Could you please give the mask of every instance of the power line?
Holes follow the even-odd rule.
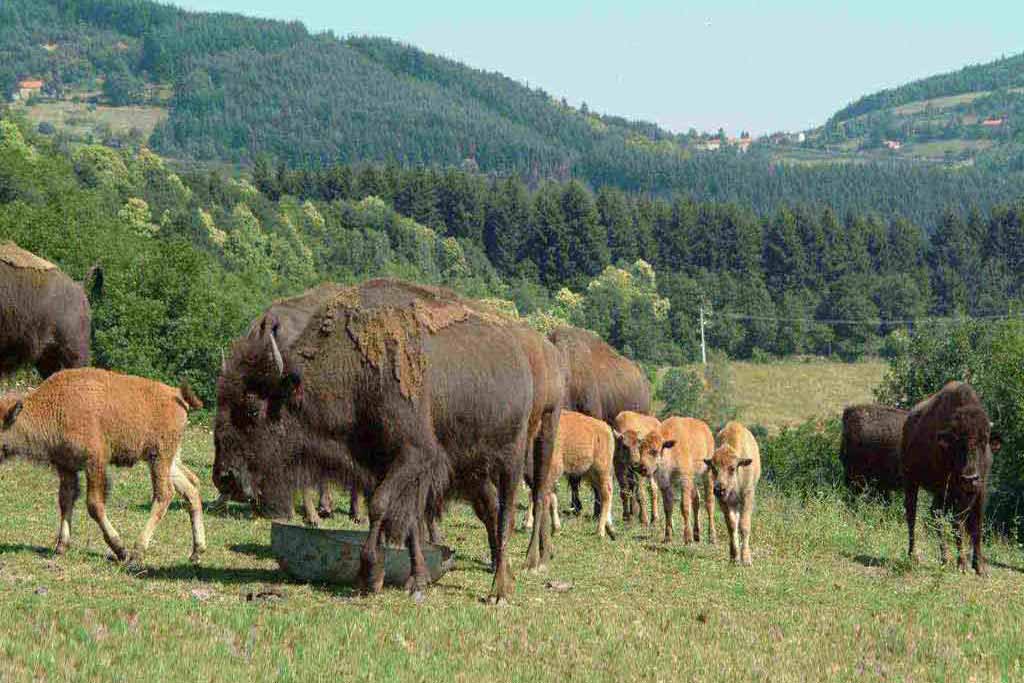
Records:
[[[950,323],[976,321],[990,321],[1016,319],[1022,318],[1021,314],[1010,314],[964,317],[933,317],[927,318],[886,320],[878,319],[863,319],[859,320],[847,319],[816,319],[760,316],[732,313],[716,313],[717,316],[736,320],[751,321],[784,322],[835,325],[857,325],[876,326],[913,325],[935,323]]]

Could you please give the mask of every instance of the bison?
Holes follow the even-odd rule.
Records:
[[[99,524],[106,542],[118,560],[129,560],[129,555],[119,535],[107,517],[105,508],[108,492],[106,473],[109,466],[129,467],[144,459],[150,467],[153,490],[152,512],[132,552],[131,561],[140,562],[158,523],[167,511],[175,490],[189,502],[193,541],[192,560],[197,562],[206,545],[198,478],[180,461],[180,445],[189,409],[203,406],[185,383],[178,389],[146,379],[90,368],[63,370],[44,381],[35,391],[23,397],[7,395],[0,400],[0,462],[14,456],[54,466],[60,478],[59,495],[60,522],[55,552],[62,555],[69,546],[72,511],[79,494],[78,471],[86,471],[88,513]]]
[[[905,511],[908,530],[908,555],[915,559],[915,528],[918,491],[923,487],[933,495],[931,514],[936,517],[952,514],[954,518],[954,534],[957,546],[959,570],[966,571],[966,561],[962,547],[964,531],[970,532],[973,555],[972,567],[980,576],[987,572],[981,545],[981,535],[987,495],[987,481],[994,454],[1001,446],[1001,436],[992,432],[989,418],[974,389],[967,383],[949,382],[939,392],[916,405],[910,412],[903,427],[901,445]],[[939,525],[940,558],[944,565],[948,560],[948,551],[943,530]]]
[[[277,338],[280,348],[288,350],[319,308],[342,289],[340,285],[325,283],[298,296],[276,301],[260,316],[250,324],[248,334],[255,336],[271,317],[277,326]],[[225,454],[236,451],[221,447],[222,441],[239,438],[234,432],[225,406],[218,405],[214,423],[214,437],[215,455],[213,469],[213,483],[221,495],[213,506],[218,507],[230,500],[249,502],[251,498],[251,488],[244,462],[233,460]],[[322,482],[317,482],[319,503],[314,489],[306,488],[303,492],[303,516],[306,523],[315,526],[319,525],[321,516],[331,516],[333,509],[329,488]],[[360,500],[363,494],[353,485],[350,489],[351,498],[349,515],[354,521],[360,521]],[[249,409],[258,413],[265,410],[265,402],[253,399]]]
[[[761,467],[759,447],[755,438],[749,430],[738,422],[730,421],[717,434],[718,447],[712,457],[704,461],[715,497],[724,516],[730,539],[730,554],[732,561],[749,566],[752,562],[749,540],[757,485],[761,474]]]
[[[550,331],[549,338],[562,354],[566,364],[568,380],[563,407],[604,421],[614,428],[614,418],[621,412],[627,410],[649,414],[651,399],[650,384],[641,368],[618,353],[595,334],[585,330],[563,326]],[[622,449],[617,449],[615,464],[616,479],[619,485],[624,522],[632,518],[634,501],[638,505],[641,522],[646,524],[648,520],[647,512],[638,493],[638,484],[633,472],[628,465],[629,457]],[[578,511],[582,508],[578,492],[578,480],[571,478],[573,508]],[[599,514],[598,506],[595,500],[595,517]]]
[[[610,428],[604,422],[573,411],[562,411],[550,468],[544,489],[546,493],[552,529],[557,530],[561,527],[557,509],[557,499],[554,489],[558,479],[564,474],[581,479],[587,479],[597,493],[600,509],[597,519],[597,532],[600,537],[607,535],[614,539],[615,535],[612,525],[612,505],[615,441]],[[535,522],[534,507],[531,503],[525,525],[530,526]]]
[[[903,427],[908,414],[906,410],[874,404],[847,407],[843,412],[842,421],[843,425],[840,458],[844,468],[846,486],[857,495],[871,489],[882,492],[888,501],[892,492],[903,488],[901,472],[900,445]]]
[[[698,506],[700,499],[695,479],[706,474],[707,467],[704,461],[714,453],[714,438],[707,424],[695,418],[671,417],[662,422],[660,429],[648,433],[641,442],[640,447],[631,462],[632,467],[645,477],[653,476],[660,490],[664,507],[665,523],[664,543],[670,542],[673,534],[672,509],[674,486],[679,485],[681,489],[681,512],[683,520],[684,542],[688,544],[700,540],[700,530]],[[708,519],[708,543],[714,543],[715,539],[712,492],[710,477],[704,475],[705,503]],[[692,515],[692,532],[690,525]]]
[[[362,552],[360,578],[364,591],[379,592],[383,582],[382,546],[385,538],[406,544],[412,567],[408,590],[419,599],[429,579],[420,547],[419,519],[436,517],[449,490],[470,500],[487,528],[495,574],[491,597],[495,602],[506,599],[514,587],[506,552],[518,485],[522,478],[534,399],[533,373],[519,334],[506,321],[479,311],[442,290],[382,278],[343,290],[322,307],[288,350],[280,349],[273,321],[235,343],[218,385],[218,394],[242,440],[230,444],[247,463],[255,495],[271,509],[280,509],[297,485],[331,478],[373,488],[369,506],[370,532]],[[266,401],[266,412],[254,414],[247,409],[251,399]]]
[[[31,364],[44,379],[63,369],[87,366],[90,362],[91,310],[84,286],[72,280],[54,265],[10,242],[0,243],[0,376]],[[102,288],[102,270],[95,265],[85,279],[93,294],[98,294]]]
[[[621,412],[615,417],[613,431],[622,453],[628,457],[628,462],[632,462],[636,458],[640,442],[650,431],[660,429],[661,424],[659,420],[653,416],[627,410]],[[639,484],[641,489],[645,487],[650,489],[651,512],[650,516],[651,522],[656,523],[659,518],[658,508],[659,504],[657,483],[651,478],[644,478]],[[647,492],[640,490],[637,495],[642,496]]]

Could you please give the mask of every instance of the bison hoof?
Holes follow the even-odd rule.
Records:
[[[201,560],[201,557],[205,550],[205,548],[195,548],[191,554],[189,559],[192,564],[199,564]]]
[[[492,606],[500,607],[509,606],[509,601],[504,596],[492,594],[481,600],[486,604]]]
[[[982,565],[974,567],[976,574],[979,578],[983,578],[987,577],[989,573],[987,567],[988,566]]]
[[[333,509],[324,507],[320,507],[317,512],[321,518],[329,518],[333,517]]]
[[[56,556],[61,556],[65,555],[68,549],[69,545],[67,543],[59,542],[56,545],[54,552]]]

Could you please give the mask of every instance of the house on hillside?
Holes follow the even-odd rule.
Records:
[[[989,118],[982,121],[980,125],[987,128],[993,129],[1002,127],[1005,124],[1006,120],[1005,118]]]
[[[901,149],[902,145],[901,141],[895,140],[884,140],[883,143],[884,147],[892,151],[897,151]]]
[[[42,80],[35,80],[29,79],[20,81],[16,92],[14,96],[14,100],[27,100],[34,96],[38,95],[42,90],[44,83]]]

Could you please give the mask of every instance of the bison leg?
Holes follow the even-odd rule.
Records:
[[[201,555],[206,549],[205,531],[202,512],[202,500],[198,488],[193,484],[193,480],[198,481],[194,474],[176,457],[171,466],[171,479],[173,487],[178,494],[185,498],[189,505],[191,527],[193,543],[193,549],[190,558],[191,562],[198,562]]]
[[[578,515],[582,513],[582,503],[579,492],[580,488],[580,477],[569,476],[568,479],[570,490],[570,507],[574,515]]]
[[[322,521],[317,509],[317,495],[315,490],[310,487],[303,487],[302,492],[302,497],[303,521],[308,526],[316,528],[320,526]]]
[[[651,512],[651,520],[652,524],[659,521],[660,515],[658,508],[660,504],[658,487],[653,477],[648,477],[645,481],[650,490]]]
[[[674,494],[671,482],[672,481],[666,478],[663,480],[659,479],[658,483],[661,494],[665,523],[665,531],[663,541],[666,544],[671,542],[673,534],[672,511],[674,501],[673,498]]]
[[[349,516],[352,522],[360,525],[364,520],[361,516],[362,501],[370,497],[361,490],[359,484],[352,484],[350,487],[350,505]]]
[[[704,503],[708,519],[707,534],[707,542],[712,545],[716,543],[715,516],[714,512],[715,500],[713,493],[713,481],[709,472],[704,474],[704,493],[705,499]]]
[[[746,566],[752,566],[752,556],[750,548],[750,537],[752,517],[755,501],[755,494],[752,489],[743,498],[739,521],[741,560],[742,564]]]
[[[128,557],[128,553],[118,533],[107,517],[105,508],[107,479],[104,465],[100,463],[98,458],[90,457],[91,464],[86,468],[87,506],[90,517],[99,525],[105,541],[117,559],[124,562]]]
[[[976,502],[969,512],[967,520],[967,528],[970,534],[972,546],[972,566],[978,576],[987,576],[987,568],[981,545],[981,538],[983,511],[981,502]]]
[[[694,542],[694,532],[699,536],[699,520],[694,520],[694,525],[691,529],[691,515],[695,515],[696,503],[695,496],[696,492],[691,477],[683,477],[681,483],[681,513],[683,521],[683,535],[685,544],[689,544]]]
[[[478,493],[470,501],[476,515],[484,525],[487,533],[490,552],[490,566],[492,572],[496,570],[498,557],[498,534],[497,530],[498,518],[498,507],[496,490],[491,481],[487,481],[479,487]]]
[[[741,558],[740,525],[740,513],[722,503],[722,508],[730,538],[730,558],[735,563],[740,562]]]
[[[940,563],[945,566],[949,561],[949,552],[946,538],[944,521],[946,511],[939,496],[934,496],[931,504],[930,511],[933,523],[935,524],[937,537],[938,537],[940,553]],[[961,542],[959,537],[957,537],[958,553],[960,548]]]
[[[613,487],[610,475],[606,472],[600,479],[598,483],[598,490],[600,502],[600,514],[598,518],[598,533],[599,537],[605,537],[606,533],[614,539],[614,530],[611,523],[611,511],[613,499]]]
[[[493,585],[487,600],[493,604],[498,604],[509,599],[514,589],[514,579],[510,569],[507,557],[507,544],[514,521],[515,497],[521,473],[504,472],[499,475],[498,492],[497,557]],[[545,507],[546,499],[537,500],[535,496],[535,525],[546,517]]]
[[[317,513],[322,518],[329,518],[333,516],[333,501],[329,486],[325,481],[320,481],[317,485],[319,497]]]
[[[549,513],[551,521],[551,531],[552,535],[556,532],[561,530],[562,525],[558,508],[558,500],[556,492],[553,490],[548,494],[549,506]]]
[[[68,549],[70,542],[71,521],[74,507],[80,493],[80,489],[78,473],[73,470],[60,469],[58,472],[60,480],[58,495],[58,503],[60,519],[56,542],[55,551],[56,555],[63,555]]]
[[[537,438],[528,442],[527,448],[532,449],[533,456],[532,461],[533,467],[532,478],[533,484],[531,495],[534,514],[530,543],[527,552],[526,569],[539,569],[549,561],[553,555],[551,534],[547,527],[548,501],[547,494],[556,486],[556,477],[553,473],[554,450],[561,410],[551,410],[542,416]],[[574,495],[578,499],[578,478]]]
[[[371,501],[369,513],[370,521],[370,529],[362,550],[359,580],[361,590],[365,593],[376,593],[382,591],[384,579],[384,566],[383,562],[384,540],[382,532],[384,516],[383,512]]]
[[[419,524],[412,526],[406,540],[406,544],[410,557],[410,575],[405,587],[413,599],[417,604],[425,599],[425,592],[430,581],[430,577],[422,551],[419,536]]]
[[[908,529],[908,556],[913,559],[918,560],[915,549],[915,529],[917,510],[918,486],[907,481],[904,487],[904,492],[905,516]]]
[[[150,470],[153,494],[153,498],[150,516],[139,537],[133,549],[131,559],[132,563],[141,563],[148,547],[156,527],[165,515],[173,496],[173,483],[172,464],[169,459],[158,455],[151,461]]]

